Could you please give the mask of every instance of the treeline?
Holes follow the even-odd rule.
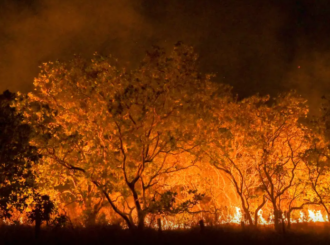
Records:
[[[329,218],[330,175],[328,131],[330,114],[326,102],[320,116],[309,117],[307,102],[295,92],[284,93],[274,98],[256,95],[239,101],[229,86],[212,82],[213,75],[198,73],[197,57],[192,48],[179,44],[168,54],[158,47],[149,52],[138,68],[130,71],[116,67],[116,62],[109,57],[95,55],[91,61],[79,57],[67,62],[50,62],[42,64],[40,73],[34,82],[34,93],[13,95],[6,91],[1,98],[1,171],[0,188],[8,190],[2,194],[0,202],[3,215],[24,212],[30,217],[37,212],[65,214],[71,222],[82,225],[105,224],[120,224],[131,229],[157,226],[163,219],[163,225],[175,228],[188,226],[202,219],[209,225],[228,222],[237,206],[242,212],[242,220],[246,225],[257,226],[262,217],[273,221],[276,231],[299,215],[297,211],[309,207],[320,209],[325,217]],[[51,211],[44,212],[51,199],[54,206]],[[43,220],[51,220],[50,216],[44,215]],[[263,217],[259,216],[262,209]]]

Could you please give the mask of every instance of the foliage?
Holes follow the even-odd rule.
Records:
[[[26,201],[31,194],[34,186],[34,176],[31,168],[32,164],[37,162],[39,158],[39,155],[36,148],[29,145],[30,136],[32,132],[30,127],[22,122],[23,119],[21,114],[17,114],[15,109],[10,106],[15,100],[16,95],[6,90],[4,93],[0,95],[0,194],[0,208],[1,212],[0,217],[9,218],[13,210],[23,211],[27,206]]]
[[[68,210],[73,208],[85,225],[96,225],[98,218],[106,224],[105,213],[113,224],[120,217],[128,228],[143,228],[147,219],[150,226],[158,217],[188,215],[193,219],[208,219],[216,224],[225,221],[223,217],[237,207],[242,209],[242,220],[252,225],[258,225],[259,211],[266,210],[269,220],[274,221],[277,231],[286,218],[289,226],[292,212],[310,205],[318,205],[329,215],[329,172],[328,111],[307,123],[308,108],[305,100],[295,92],[284,93],[274,98],[256,95],[240,100],[233,97],[228,86],[212,83],[212,75],[199,74],[197,67],[197,57],[192,48],[179,44],[169,53],[156,47],[146,55],[140,66],[133,70],[120,69],[112,59],[95,54],[91,62],[78,56],[67,62],[49,62],[42,65],[40,74],[34,81],[35,91],[16,100],[17,124],[22,125],[20,115],[24,115],[28,136],[21,144],[31,150],[31,154],[24,147],[25,154],[43,156],[36,165],[33,160],[24,158],[22,169],[35,173],[34,183],[40,196],[47,194]],[[16,145],[5,150],[3,156],[17,156]],[[20,130],[7,134],[14,139]],[[16,167],[13,171],[16,179],[20,172]],[[24,176],[22,183],[28,183],[28,176]],[[11,157],[1,160],[8,163]],[[15,112],[13,108],[7,107],[8,111]]]
[[[206,152],[210,163],[230,179],[240,199],[245,218],[251,225],[253,219],[251,215],[255,215],[254,220],[257,225],[257,213],[268,201],[274,213],[275,228],[279,228],[279,223],[285,209],[290,214],[292,210],[301,209],[306,205],[318,203],[308,198],[307,193],[313,192],[310,186],[306,168],[303,163],[304,155],[313,148],[315,137],[318,137],[319,142],[323,142],[322,137],[315,131],[300,122],[306,117],[308,110],[305,100],[293,92],[276,97],[274,101],[269,101],[269,97],[253,96],[244,100],[230,102],[224,109],[218,110],[217,117],[214,121],[214,126],[210,130],[208,146]]]
[[[199,158],[199,147],[204,139],[200,137],[204,129],[201,123],[209,111],[206,101],[215,96],[228,93],[228,88],[222,87],[218,88],[210,82],[210,76],[202,76],[196,72],[196,56],[190,47],[179,45],[169,55],[156,48],[146,56],[140,67],[132,71],[120,70],[111,65],[110,58],[95,55],[91,63],[78,57],[67,63],[56,62],[43,64],[40,76],[35,80],[35,92],[29,94],[28,99],[17,105],[24,115],[26,122],[34,128],[36,135],[32,142],[43,156],[42,164],[39,168],[39,174],[43,173],[52,185],[60,185],[74,178],[86,180],[89,185],[95,185],[107,200],[114,211],[124,219],[129,227],[134,227],[133,213],[135,213],[139,227],[143,227],[145,217],[151,210],[151,202],[168,190],[167,179],[174,174],[194,166]]]
[[[167,192],[162,193],[158,200],[153,199],[150,205],[150,213],[157,214],[169,215],[173,215],[178,214],[184,212],[189,212],[189,210],[202,200],[205,194],[203,194],[197,193],[197,190],[190,190],[189,189],[188,194],[193,196],[194,197],[188,199],[185,201],[178,204],[176,204],[177,200],[176,199],[178,193],[170,191],[165,191]]]
[[[35,194],[33,197],[33,209],[29,212],[27,214],[28,217],[31,222],[38,222],[42,223],[42,221],[47,221],[47,225],[51,218],[51,213],[52,215],[55,211],[55,207],[54,203],[50,200],[49,196],[45,195],[41,196],[40,194]]]

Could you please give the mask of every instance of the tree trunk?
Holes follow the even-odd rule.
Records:
[[[288,224],[287,225],[288,229],[292,228],[291,227],[291,215],[292,209],[289,209],[287,215]]]
[[[258,211],[255,212],[255,223],[254,224],[256,228],[258,225],[258,214],[259,210],[257,208]]]
[[[244,206],[242,204],[243,208],[243,212],[244,211],[243,215],[245,216],[244,219],[247,219],[250,226],[254,225],[253,224],[252,218],[250,213],[248,209]]]
[[[144,224],[145,214],[144,209],[143,211],[139,200],[138,195],[135,189],[135,183],[133,182],[134,183],[129,183],[129,187],[133,195],[135,205],[138,217],[138,230],[143,230],[144,228]]]
[[[157,220],[158,228],[158,232],[161,233],[162,231],[162,225],[161,220],[159,217]]]
[[[263,201],[257,208],[255,212],[255,224],[254,224],[256,228],[258,225],[258,213],[265,204],[266,203],[266,199],[264,195],[263,197]]]
[[[275,231],[279,232],[281,231],[280,222],[279,223],[280,217],[280,210],[274,208],[274,225]]]
[[[241,194],[239,195],[241,200],[243,212],[242,214],[243,218],[243,220],[247,219],[249,224],[249,225],[253,225],[253,223],[251,215],[247,207],[246,207],[244,199],[243,194]]]
[[[103,193],[107,200],[110,205],[115,212],[122,218],[123,218],[127,225],[129,229],[129,230],[133,231],[135,227],[134,225],[126,215],[118,209],[111,199],[107,192],[101,187],[97,181],[92,181],[98,189],[100,189],[102,193]]]
[[[144,221],[145,217],[144,213],[141,209],[138,213],[138,230],[143,230],[145,226],[145,225]]]

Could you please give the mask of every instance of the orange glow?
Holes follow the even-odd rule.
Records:
[[[309,215],[309,219],[308,222],[325,222],[325,221],[322,215],[320,210],[319,210],[315,212],[315,210],[308,210]]]
[[[266,225],[271,224],[265,220],[262,215],[263,214],[263,210],[261,208],[258,212],[258,220],[259,224],[260,224]]]

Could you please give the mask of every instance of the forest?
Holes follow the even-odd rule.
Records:
[[[258,94],[241,99],[232,93],[231,86],[213,81],[214,75],[199,72],[197,55],[191,47],[178,43],[170,52],[156,47],[146,53],[145,57],[136,68],[128,70],[118,66],[114,57],[95,54],[91,61],[77,56],[66,62],[58,61],[43,63],[38,76],[34,79],[34,91],[27,94],[5,91],[0,97],[0,213],[2,225],[17,225],[67,227],[115,226],[128,231],[149,229],[162,230],[193,229],[197,226],[213,227],[231,224],[248,228],[269,227],[276,232],[281,232],[301,223],[330,222],[330,141],[330,101],[324,95],[322,105],[317,113],[310,114],[307,100],[293,90],[273,97]]]

